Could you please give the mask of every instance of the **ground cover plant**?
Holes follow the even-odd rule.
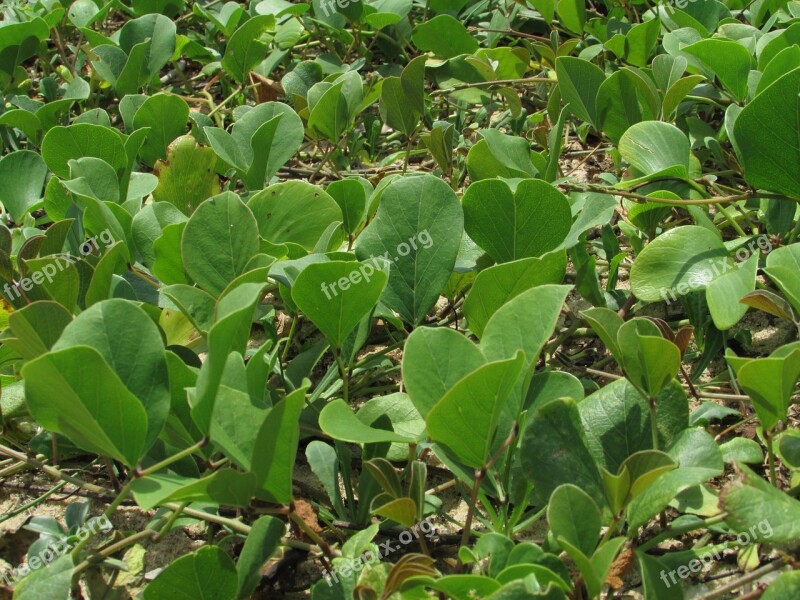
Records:
[[[351,599],[683,598],[800,597],[800,436],[796,386],[800,371],[800,2],[775,0],[592,1],[556,0],[251,0],[5,0],[0,23],[0,289],[0,488],[2,492],[0,594],[20,600],[141,597],[146,600],[278,598]],[[158,545],[181,534],[188,542],[165,559],[156,556]]]

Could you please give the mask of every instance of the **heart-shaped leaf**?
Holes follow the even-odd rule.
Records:
[[[558,247],[569,233],[572,219],[569,203],[564,195],[552,186],[541,180],[524,180],[518,183],[514,193],[506,182],[498,180],[483,180],[472,184],[463,196],[464,223],[467,234],[497,262],[505,262],[530,257],[538,257]]]
[[[386,285],[387,275],[370,263],[331,261],[330,262],[310,264],[300,274],[292,287],[292,299],[297,305],[325,335],[334,347],[340,348],[347,337],[364,317],[370,313],[377,303]]]

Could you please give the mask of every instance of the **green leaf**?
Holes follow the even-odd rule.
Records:
[[[391,127],[410,138],[419,125],[419,114],[407,97],[400,78],[396,77],[388,77],[382,82],[380,109],[382,119]]]
[[[48,131],[43,140],[41,149],[42,157],[50,170],[61,179],[70,179],[69,161],[85,157],[95,157],[105,161],[114,169],[118,171],[127,165],[128,158],[119,135],[109,128],[97,125],[85,123],[81,123],[63,127],[54,127]]]
[[[568,235],[572,219],[568,201],[564,195],[555,188],[542,180],[524,180],[518,183],[515,194],[506,182],[498,180],[483,180],[474,183],[468,188],[463,197],[464,221],[466,233],[498,262],[505,262],[533,256],[539,256],[557,248]]]
[[[654,175],[670,169],[675,169],[675,174],[679,176],[686,176],[689,170],[690,143],[688,139],[684,133],[674,125],[659,121],[645,121],[630,126],[621,137],[618,145],[620,154],[625,161],[642,174],[647,175]]]
[[[54,351],[77,346],[89,346],[99,352],[121,381],[141,402],[147,413],[148,425],[146,449],[152,445],[163,427],[169,411],[170,401],[167,367],[161,334],[156,326],[143,310],[129,301],[120,299],[110,299],[96,304],[84,311],[66,327],[61,337],[53,347]]]
[[[556,59],[555,65],[559,86],[564,102],[568,105],[571,112],[597,129],[598,125],[596,106],[596,100],[600,88],[605,79],[603,71],[591,62],[577,57],[562,56]]]
[[[431,439],[451,451],[458,460],[468,466],[475,468],[482,467],[488,460],[500,415],[523,367],[524,355],[517,352],[516,357],[485,364],[456,383],[429,412],[426,419],[427,427]]]
[[[764,461],[764,453],[758,443],[754,440],[741,437],[737,437],[719,446],[724,461],[727,465],[736,462],[741,462],[747,464],[761,465]]]
[[[289,394],[269,411],[255,441],[251,458],[252,470],[257,476],[256,495],[259,499],[269,502],[288,505],[293,499],[293,477],[300,432],[299,425],[301,412],[305,407],[306,387],[300,387]]]
[[[797,597],[800,593],[800,572],[796,571],[788,571],[780,574],[769,586],[765,592],[761,596],[762,600],[781,600],[785,598]]]
[[[405,344],[402,367],[402,375],[405,386],[413,404],[422,416],[426,417],[434,406],[455,383],[484,364],[486,360],[480,349],[463,335],[449,328],[440,328],[420,327],[412,332]]]
[[[202,366],[198,377],[196,390],[189,392],[192,419],[204,433],[208,433],[216,396],[230,352],[236,352],[243,355],[248,340],[257,303],[263,292],[266,283],[244,282],[234,287],[218,301],[215,311],[217,320],[211,328],[208,335],[208,355]]]
[[[727,513],[725,521],[734,532],[746,533],[751,541],[763,541],[776,544],[795,544],[800,537],[800,502],[771,485],[744,465],[738,465],[739,474],[723,491],[720,496],[720,509]]]
[[[657,90],[648,77],[639,70],[628,68],[623,68],[609,76],[603,83],[597,93],[596,108],[598,124],[611,139],[618,143],[625,132],[634,124],[657,119],[660,111],[660,105]]]
[[[367,425],[371,425],[381,417],[388,418],[395,432],[415,439],[419,438],[425,428],[425,421],[412,402],[407,393],[398,392],[389,395],[376,397],[369,400],[358,410],[357,417]],[[408,446],[401,444],[392,444],[386,455],[387,460],[401,461],[408,458]]]
[[[334,347],[341,348],[345,340],[363,318],[369,314],[376,305],[386,285],[387,275],[370,263],[331,261],[330,262],[310,264],[300,274],[292,287],[292,299],[297,305],[325,335]]]
[[[699,428],[685,429],[666,452],[679,467],[660,476],[631,501],[627,510],[630,527],[638,528],[667,506],[681,491],[702,483],[713,477],[719,476],[723,472],[724,464],[717,444],[709,434]]]
[[[706,299],[715,327],[721,331],[727,330],[734,326],[747,312],[748,306],[741,302],[742,297],[755,290],[759,254],[753,254],[748,260],[736,264],[734,270],[724,274],[710,282],[706,290]]]
[[[370,444],[385,442],[410,443],[416,442],[416,438],[403,435],[387,430],[370,427],[362,422],[343,399],[336,399],[325,406],[322,410],[319,417],[319,425],[321,430],[334,439],[351,443]]]
[[[266,33],[275,27],[275,17],[271,15],[256,15],[247,20],[244,24],[235,31],[228,42],[221,64],[223,68],[240,84],[247,82],[251,70],[266,57],[269,47],[268,43],[270,36]]]
[[[624,378],[609,384],[590,395],[578,405],[588,447],[596,461],[612,473],[618,473],[625,460],[635,453],[652,449],[652,441],[650,417],[647,401],[633,385]],[[688,424],[688,400],[686,394],[677,382],[673,382],[656,397],[657,413],[657,423],[662,442],[669,444]]]
[[[533,177],[538,174],[538,169],[533,164],[529,144],[525,139],[497,132],[493,134],[488,133],[489,130],[484,130],[480,132],[484,138],[471,147],[467,156],[467,168],[471,181],[475,182],[480,180],[498,177],[505,178],[524,178]],[[542,160],[542,171],[546,166],[546,162]]]
[[[162,504],[172,502],[211,502],[244,508],[250,504],[254,492],[256,476],[252,472],[245,473],[229,468],[221,468],[200,479],[176,475],[169,473],[158,473],[137,479],[131,487],[137,502],[142,509],[147,510]]]
[[[640,326],[652,323],[638,319],[634,319],[624,324],[619,330],[617,336],[622,358],[622,365],[629,380],[644,394],[651,398],[655,398],[666,385],[676,376],[681,364],[681,358],[680,351],[675,344],[660,336],[657,331],[653,331],[651,336],[648,331]]]
[[[327,82],[318,84],[310,91],[309,96],[318,89],[326,90],[313,105],[310,104],[310,114],[308,120],[308,128],[334,144],[338,143],[349,124],[349,114],[347,100],[343,92],[344,82],[340,81],[332,85]]]
[[[463,220],[461,207],[453,190],[440,178],[427,174],[396,179],[384,189],[376,216],[359,237],[355,255],[363,262],[375,256],[391,262],[388,284],[382,297],[383,304],[398,313],[403,320],[414,325],[420,324],[439,297],[453,270],[463,234]]]
[[[544,404],[531,416],[523,435],[520,448],[523,474],[533,482],[536,496],[544,503],[558,486],[567,483],[574,484],[589,495],[605,513],[606,504],[604,488],[600,472],[588,449],[578,411],[578,407],[574,400],[561,398]]]
[[[140,151],[140,156],[146,164],[153,165],[157,159],[165,159],[168,145],[184,132],[189,115],[189,108],[187,104],[181,97],[171,94],[159,93],[147,98],[136,112],[132,122],[135,129],[146,127],[151,128]]]
[[[236,564],[236,569],[238,576],[238,591],[235,597],[239,600],[249,599],[262,578],[260,570],[263,565],[275,552],[279,546],[286,529],[285,524],[276,517],[266,516],[261,516],[253,524],[242,549]]]
[[[144,600],[218,600],[224,598],[236,598],[238,585],[237,573],[232,558],[217,546],[206,546],[195,552],[181,557],[170,564],[146,587],[143,596]]]
[[[518,349],[525,353],[525,371],[536,362],[545,343],[551,337],[564,302],[572,286],[560,285],[542,285],[523,292],[506,303],[488,320],[481,343],[481,347],[488,360],[498,360],[513,357]]]
[[[625,37],[625,58],[629,63],[638,67],[645,68],[648,64],[648,59],[657,42],[661,29],[661,21],[657,18],[653,18],[632,27]]]
[[[563,26],[570,31],[577,34],[582,34],[586,18],[586,6],[584,2],[577,0],[558,0],[556,6],[556,11]]]
[[[420,139],[432,154],[437,164],[445,174],[452,172],[452,157],[454,132],[455,126],[450,123],[436,121],[428,133],[420,134]],[[0,122],[2,122],[2,117],[0,117]]]
[[[734,125],[734,133],[746,181],[754,187],[774,191],[796,198],[800,198],[800,173],[789,165],[800,164],[800,125],[795,117],[800,109],[800,69],[795,69],[782,77],[762,92],[741,111]],[[765,128],[765,123],[769,123],[769,128]]]
[[[38,600],[45,598],[52,600],[68,600],[71,596],[72,579],[74,566],[72,554],[59,557],[53,562],[42,568],[34,570],[27,576],[14,586],[13,600]]]
[[[779,358],[774,357],[750,360],[741,367],[737,374],[740,386],[751,398],[763,428],[768,430],[786,418],[791,399],[794,386],[800,376],[800,350],[795,350],[786,356]]]
[[[715,279],[731,268],[732,262],[728,257],[728,251],[718,236],[704,227],[690,225],[677,227],[662,234],[644,248],[635,261],[630,273],[632,290],[636,297],[647,302],[653,302],[661,300],[675,300],[676,295],[685,295],[690,292],[704,290]]]
[[[733,94],[736,100],[741,102],[746,98],[748,89],[748,78],[753,61],[750,51],[737,41],[722,38],[704,39],[681,50],[698,58],[708,69],[708,75],[713,77],[715,75],[726,89]]]
[[[30,209],[41,199],[44,185],[47,174],[47,167],[39,154],[29,150],[20,150],[8,154],[0,159],[0,185],[4,189],[0,200],[4,208],[9,212],[16,223],[22,223],[23,219]]]
[[[153,246],[155,242],[162,234],[164,229],[171,224],[182,223],[188,220],[184,214],[172,204],[167,202],[154,202],[144,206],[133,218],[131,229],[131,233],[142,262],[146,267],[151,267],[155,261],[155,252]]]
[[[474,282],[464,302],[463,311],[470,329],[478,338],[482,337],[486,324],[494,313],[508,301],[527,290],[541,285],[562,283],[566,270],[566,254],[562,251],[547,254],[539,258],[532,257],[492,266],[480,272]]]
[[[553,534],[558,539],[562,538],[580,550],[584,555],[591,556],[598,542],[601,526],[601,517],[600,512],[593,499],[577,486],[570,484],[564,484],[556,488],[550,497],[547,508],[547,520]]]
[[[56,352],[50,352],[26,364],[22,370],[25,386],[25,393],[30,412],[41,426],[51,431],[64,434],[79,446],[89,451],[121,461],[133,468],[145,453],[148,421],[143,405],[123,384],[98,351],[86,346],[76,346]]]
[[[274,244],[290,243],[297,244],[311,252],[331,222],[342,220],[342,212],[334,199],[327,193],[318,187],[302,181],[289,181],[267,187],[250,198],[248,205],[255,217],[258,224],[260,236]]]
[[[369,181],[360,177],[353,177],[331,182],[326,189],[326,193],[331,196],[338,205],[342,214],[344,230],[349,234],[354,234],[364,220],[367,200],[373,189]]]
[[[119,46],[130,56],[134,55],[135,47],[143,48],[142,63],[146,72],[145,82],[155,77],[170,60],[176,48],[176,27],[172,20],[161,14],[154,14],[127,21],[119,31]],[[138,74],[140,67],[136,64],[134,71]]]
[[[5,339],[4,344],[12,345],[26,360],[30,360],[48,352],[61,335],[64,329],[72,320],[72,314],[58,303],[47,301],[36,301],[8,315],[8,324],[12,333],[17,340]]]
[[[186,225],[182,236],[181,247],[187,273],[203,289],[215,295],[219,294],[234,278],[243,273],[248,262],[258,251],[258,228],[253,214],[233,192],[226,192],[203,202],[193,214]]]
[[[446,59],[465,54],[471,54],[478,50],[479,45],[477,40],[469,33],[464,25],[449,14],[440,14],[433,18],[419,24],[415,27],[411,38],[413,42],[420,50],[433,52],[436,56]]]
[[[160,236],[153,242],[153,250],[154,260],[151,268],[152,272],[163,284],[170,285],[188,284],[184,269],[184,262],[181,249],[181,239],[187,223],[175,223],[165,226]]]
[[[252,470],[251,459],[256,438],[269,409],[266,405],[253,401],[248,393],[221,384],[218,389],[211,422],[210,437],[215,445],[235,464],[246,471]],[[244,365],[240,356],[231,354],[223,376],[229,379],[241,380]]]

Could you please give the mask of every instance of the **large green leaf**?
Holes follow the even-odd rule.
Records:
[[[411,443],[416,441],[414,437],[399,434],[389,430],[374,428],[361,421],[343,399],[337,399],[323,407],[319,417],[319,426],[327,435],[337,440],[361,444],[373,444],[383,442]]]
[[[244,508],[249,505],[255,490],[256,476],[251,472],[246,473],[230,468],[219,468],[208,475],[199,479],[166,473],[157,473],[136,479],[133,483],[132,490],[137,502],[142,509],[147,510],[168,502],[211,502]]]
[[[218,546],[206,546],[193,553],[181,557],[170,564],[146,587],[143,596],[144,600],[211,600],[232,599],[237,597],[238,579],[233,560]]]
[[[566,254],[562,251],[547,254],[541,257],[531,257],[497,265],[485,269],[478,274],[463,305],[463,312],[468,321],[470,330],[480,338],[488,321],[497,310],[514,297],[531,288],[547,284],[558,284],[562,282],[566,271]]]
[[[737,118],[733,129],[746,180],[752,186],[781,193],[800,199],[800,172],[796,167],[800,162],[800,124],[796,118],[800,108],[800,67],[786,74],[762,92],[744,108]]]
[[[404,349],[402,369],[403,380],[412,402],[422,416],[426,417],[433,407],[455,383],[484,364],[486,360],[480,349],[463,335],[449,328],[439,328],[419,327],[407,339]]]
[[[430,51],[440,57],[446,59],[460,55],[474,53],[479,47],[478,41],[470,34],[462,23],[449,14],[441,14],[416,26],[412,35],[412,40],[419,50]]]
[[[544,254],[558,247],[569,234],[572,219],[568,201],[564,195],[555,188],[542,180],[524,180],[519,182],[514,193],[506,182],[498,180],[483,180],[472,184],[464,194],[463,203],[465,228],[470,237],[498,262],[505,262]]]
[[[85,157],[95,157],[103,160],[117,171],[127,165],[128,158],[124,147],[119,135],[112,129],[98,125],[83,123],[63,127],[54,127],[48,131],[43,140],[41,149],[43,158],[48,167],[54,174],[63,179],[70,179],[69,161]]]
[[[551,337],[565,300],[572,286],[560,285],[543,285],[528,290],[513,298],[496,311],[487,324],[481,342],[481,348],[489,360],[497,360],[511,358],[519,349],[525,353],[525,369],[535,363],[546,341]]]
[[[133,126],[137,129],[146,127],[150,129],[140,150],[140,155],[143,161],[149,165],[153,165],[157,159],[166,159],[167,146],[176,138],[184,132],[189,115],[189,108],[187,104],[180,96],[169,94],[160,93],[149,97],[145,100],[136,112],[133,119]]]
[[[11,215],[15,222],[21,223],[31,207],[40,200],[47,173],[47,167],[39,154],[28,150],[20,150],[6,155],[0,159],[0,185],[3,189],[0,201],[5,208]]]
[[[261,237],[275,244],[290,243],[297,244],[309,250],[313,250],[320,238],[333,221],[342,221],[342,212],[336,202],[329,194],[318,187],[302,181],[290,181],[270,186],[251,197],[248,204],[256,219]]]
[[[407,322],[418,326],[439,297],[453,270],[463,234],[463,216],[457,197],[451,188],[439,178],[427,174],[396,179],[384,189],[375,218],[359,237],[355,255],[363,262],[373,257],[381,257],[391,263],[388,283],[381,301]]]
[[[740,473],[726,488],[720,496],[720,506],[727,514],[725,521],[735,532],[747,533],[751,541],[760,541],[796,545],[800,535],[800,501],[774,487],[743,465],[738,465]]]
[[[679,468],[667,472],[656,479],[631,501],[627,510],[630,527],[637,528],[643,525],[672,501],[679,492],[702,483],[723,473],[724,464],[721,453],[714,439],[702,429],[685,429],[666,452]]]
[[[609,384],[590,395],[577,405],[585,433],[588,447],[595,459],[611,473],[618,473],[623,462],[634,453],[652,449],[650,417],[647,401],[635,387],[624,378]],[[673,438],[688,426],[688,398],[679,383],[673,382],[656,397],[658,427],[662,443],[670,444]]]
[[[481,468],[488,460],[500,415],[523,367],[524,357],[520,351],[515,357],[486,364],[480,367],[456,383],[429,412],[426,419],[427,427],[431,439],[451,451],[459,461],[470,467]]]
[[[370,263],[331,261],[308,265],[300,274],[292,287],[292,299],[297,305],[325,335],[334,347],[340,348],[347,337],[365,316],[369,314],[376,305],[386,285],[387,275]]]
[[[300,432],[300,415],[305,405],[306,387],[300,387],[289,394],[281,401],[275,404],[269,412],[259,432],[254,444],[251,463],[252,469],[256,476],[256,497],[265,501],[280,504],[289,504],[293,497],[293,477]]]
[[[187,273],[204,290],[217,295],[236,277],[244,272],[246,265],[259,249],[257,222],[252,213],[233,192],[225,192],[202,203],[193,214],[186,225],[182,236],[181,247]]]
[[[536,496],[544,503],[558,486],[571,482],[589,495],[602,510],[607,506],[601,475],[599,470],[587,446],[576,403],[571,399],[558,399],[542,405],[530,418],[523,435],[520,448],[523,474],[533,482]]]
[[[598,542],[601,526],[601,517],[599,509],[591,497],[578,487],[571,484],[564,484],[555,489],[550,498],[547,509],[547,520],[553,534],[557,539],[562,538],[578,549],[586,556],[591,556]]]
[[[155,441],[163,427],[169,413],[170,397],[167,366],[161,334],[158,328],[144,311],[133,303],[122,299],[110,299],[91,305],[66,327],[61,337],[53,347],[54,351],[79,346],[89,346],[96,350],[116,374],[123,385],[138,398],[146,411],[148,424],[145,448],[149,448]]]
[[[13,335],[17,339],[11,338],[4,339],[4,343],[14,348],[27,360],[33,359],[48,351],[53,346],[72,319],[72,315],[62,306],[56,302],[44,301],[36,301],[8,315],[8,324]]]
[[[766,429],[770,429],[779,422],[787,418],[787,414],[795,384],[800,376],[800,350],[794,350],[786,356],[755,359],[747,362],[739,369],[737,374],[740,386],[750,395],[762,426]]]
[[[266,57],[269,47],[269,37],[266,33],[275,26],[275,17],[271,15],[256,15],[247,20],[244,24],[235,31],[228,42],[221,64],[223,68],[240,84],[247,82],[250,71],[262,60]]]
[[[245,542],[236,565],[238,577],[238,590],[236,598],[240,600],[250,598],[262,578],[260,570],[263,565],[278,548],[286,529],[285,525],[279,518],[265,515],[260,517],[254,522]]]
[[[722,331],[732,328],[747,312],[748,306],[739,301],[747,294],[755,290],[756,282],[756,276],[758,265],[758,254],[754,254],[744,262],[736,263],[736,268],[711,281],[706,290],[706,298],[712,318],[717,329]]]
[[[690,142],[684,133],[674,125],[660,121],[645,121],[630,126],[621,137],[618,146],[623,159],[643,175],[653,175],[665,172],[675,176],[686,177],[689,169],[690,159]]]
[[[698,58],[708,69],[708,75],[715,75],[726,89],[733,94],[734,98],[741,102],[746,98],[748,89],[748,78],[753,61],[751,54],[744,45],[737,41],[721,38],[702,40],[681,50]]]
[[[144,454],[148,425],[147,413],[141,403],[123,384],[98,351],[87,346],[75,346],[56,352],[50,352],[26,364],[22,370],[25,386],[25,394],[30,412],[41,426],[51,431],[64,434],[79,446],[89,451],[121,461],[130,467],[134,467]]]
[[[630,273],[632,292],[641,300],[652,302],[661,300],[674,301],[677,296],[706,289],[711,282],[731,268],[732,262],[728,257],[728,251],[720,238],[704,227],[691,225],[677,227],[662,234],[644,248],[635,261]]]
[[[597,93],[605,79],[605,75],[601,69],[589,61],[577,57],[561,56],[556,61],[555,66],[562,97],[572,113],[597,128],[598,124],[596,106]]]

